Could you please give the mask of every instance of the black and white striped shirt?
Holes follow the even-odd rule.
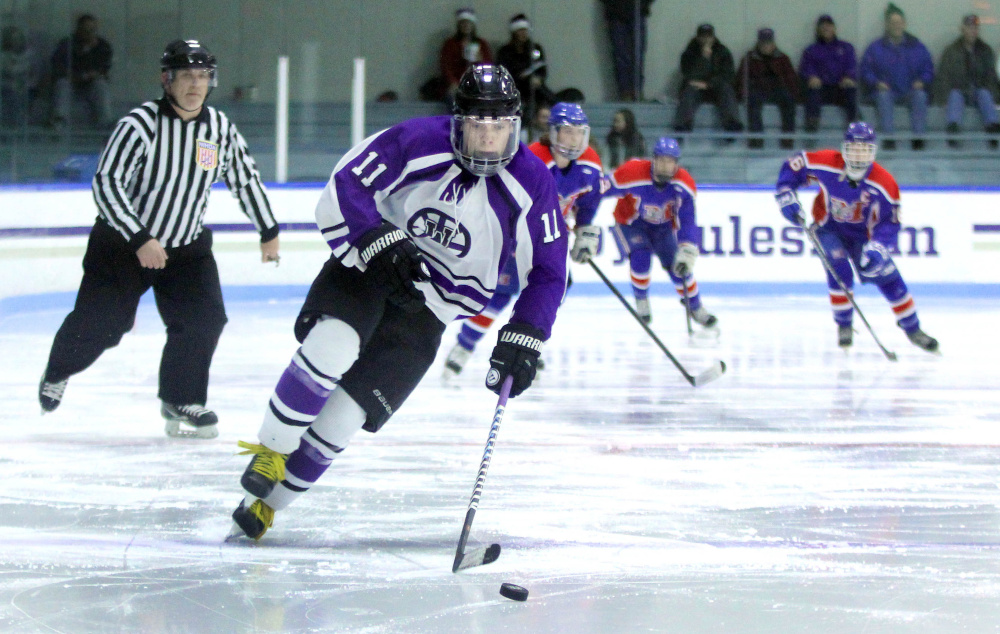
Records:
[[[197,117],[186,122],[178,116],[167,100],[163,98],[140,105],[119,121],[102,155],[92,186],[100,217],[117,230],[135,250],[154,237],[166,248],[190,245],[200,234],[211,185],[222,177],[260,234],[263,242],[278,236],[278,227],[254,161],[248,152],[245,140],[225,114],[213,107],[205,106]]]

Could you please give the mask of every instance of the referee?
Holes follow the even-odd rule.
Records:
[[[217,437],[217,415],[206,407],[210,364],[226,318],[217,266],[212,251],[212,231],[202,226],[210,188],[215,181],[223,178],[260,235],[262,262],[279,261],[279,230],[257,170],[243,137],[221,111],[203,104],[216,83],[216,58],[196,40],[170,42],[161,58],[163,96],[136,108],[118,122],[101,158],[92,186],[98,213],[83,261],[84,274],[74,308],[57,332],[39,388],[39,399],[43,413],[55,410],[61,402],[69,378],[90,366],[106,349],[116,346],[133,325],[140,297],[151,287],[167,333],[159,370],[159,398],[168,436]]]

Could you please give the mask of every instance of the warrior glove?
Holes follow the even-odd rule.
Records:
[[[543,333],[535,327],[521,323],[509,323],[499,330],[498,342],[493,351],[490,360],[491,367],[486,378],[486,387],[498,395],[507,376],[514,376],[510,396],[514,398],[530,386],[535,376],[541,350]]]
[[[775,197],[783,216],[794,225],[799,226],[804,225],[805,221],[801,206],[794,190],[784,190],[777,193]]]
[[[373,280],[376,286],[384,291],[388,300],[405,311],[411,313],[417,312],[424,306],[425,296],[415,285],[415,281],[426,281],[430,279],[429,269],[420,251],[406,233],[390,223],[385,222],[379,227],[371,230],[363,235],[356,246],[360,254],[360,259],[366,266],[366,276]]]
[[[582,264],[590,260],[597,252],[601,234],[600,227],[593,225],[584,225],[576,227],[574,231],[575,237],[573,245],[570,252],[571,257],[574,262]]]
[[[694,264],[698,254],[698,248],[694,245],[690,243],[681,243],[678,247],[671,270],[677,276],[683,278],[692,273]]]
[[[862,276],[871,278],[880,276],[891,272],[891,265],[889,253],[885,246],[879,242],[869,241],[862,248],[862,252],[859,259],[859,272]]]

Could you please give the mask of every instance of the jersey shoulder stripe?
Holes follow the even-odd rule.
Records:
[[[813,152],[805,152],[804,155],[807,167],[811,169],[818,169],[826,171],[843,171],[845,164],[842,156],[839,151],[827,149]]]
[[[599,156],[593,147],[588,147],[577,160],[578,163],[590,164],[595,167],[603,171],[602,163]]]
[[[679,168],[671,180],[671,182],[682,187],[687,190],[693,198],[697,193],[697,187],[693,178],[687,170],[683,168]]]
[[[551,167],[554,163],[554,158],[551,151],[551,148],[537,141],[529,145],[528,149],[536,156],[545,163],[547,167]]]
[[[623,164],[615,170],[612,178],[616,187],[625,188],[651,184],[651,162],[646,159],[631,159]]]
[[[900,196],[899,187],[893,176],[883,167],[876,162],[873,165],[869,175],[865,178],[865,182],[877,187],[886,197],[891,202],[895,204],[899,203]]]

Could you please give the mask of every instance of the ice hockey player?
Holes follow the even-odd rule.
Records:
[[[875,133],[867,123],[858,121],[848,125],[840,153],[832,149],[797,153],[782,165],[776,187],[776,200],[785,218],[796,225],[803,225],[806,220],[797,197],[797,188],[816,182],[821,190],[814,201],[812,213],[818,239],[840,281],[849,292],[853,290],[855,268],[861,282],[874,284],[890,304],[898,323],[912,343],[929,352],[938,351],[938,341],[921,331],[914,302],[890,254],[897,241],[900,224],[899,218],[900,196],[898,185],[892,175],[875,161],[877,146]],[[838,344],[845,348],[852,345],[853,308],[837,281],[828,270],[827,279],[834,319],[838,327]]]
[[[487,306],[508,257],[516,258],[522,290],[509,323],[500,329],[486,378],[486,387],[498,393],[506,377],[513,376],[512,398],[531,385],[542,345],[549,336],[566,284],[567,239],[553,180],[543,165],[519,140],[521,98],[509,73],[502,66],[471,65],[462,77],[455,96],[454,115],[412,119],[373,135],[349,151],[338,164],[316,207],[317,225],[333,252],[311,287],[293,330],[301,345],[278,382],[264,415],[258,444],[240,443],[253,456],[240,481],[247,494],[234,513],[235,532],[258,540],[272,524],[274,512],[283,509],[314,484],[360,428],[375,433],[397,412],[434,360],[445,326],[456,318],[478,314]]]
[[[571,255],[575,262],[583,262],[596,252],[600,237],[600,227],[593,225],[593,220],[606,185],[600,159],[589,143],[589,119],[578,103],[559,102],[551,108],[548,134],[539,141],[531,144],[528,148],[545,163],[554,177],[561,210],[568,227],[575,225],[575,235]],[[480,314],[464,321],[454,346],[447,356],[444,369],[445,379],[460,373],[479,341],[518,291],[515,261],[511,258],[501,276],[501,283],[486,309]],[[544,366],[540,358],[538,368],[542,370]]]
[[[693,268],[699,252],[699,229],[696,223],[695,199],[697,192],[695,181],[687,170],[679,166],[680,146],[675,138],[660,137],[654,146],[652,159],[630,159],[613,172],[608,196],[619,198],[614,214],[616,225],[614,230],[629,259],[632,286],[637,312],[644,322],[650,323],[652,319],[648,297],[651,277],[652,253],[656,254],[675,286],[683,304],[685,293],[690,306],[692,319],[708,329],[717,326],[717,318],[706,310],[702,304],[697,283],[693,275]]]

